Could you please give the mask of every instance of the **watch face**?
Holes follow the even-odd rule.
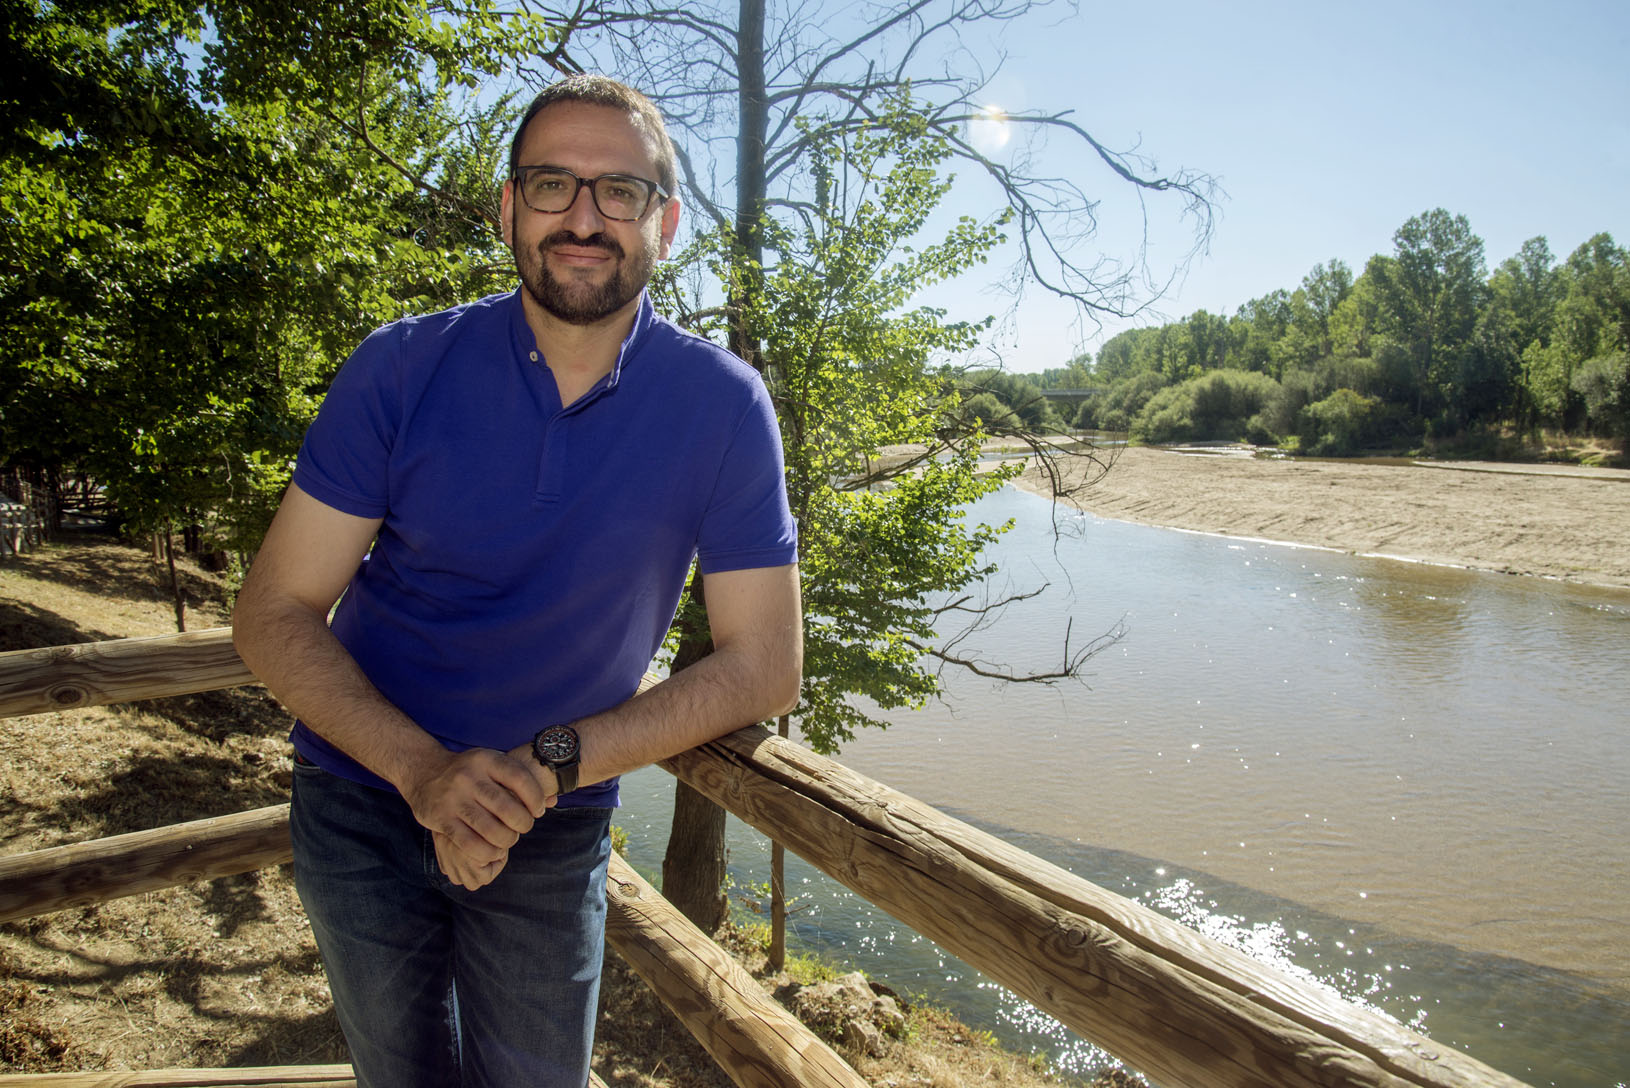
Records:
[[[569,762],[577,757],[579,748],[578,736],[574,730],[564,726],[555,726],[544,730],[537,736],[534,745],[536,751],[543,761],[552,764]]]

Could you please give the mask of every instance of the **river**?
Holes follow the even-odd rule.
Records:
[[[1630,782],[1630,593],[1175,531],[1057,511],[1040,498],[1005,488],[974,507],[979,521],[1017,523],[992,551],[1009,593],[1049,587],[964,643],[963,651],[1035,671],[1055,667],[1068,623],[1073,645],[1120,627],[1120,637],[1086,664],[1084,684],[1004,685],[948,671],[944,704],[885,715],[892,728],[865,731],[839,756],[847,765],[1268,961],[1317,980],[1537,1086],[1622,1088],[1630,1077]],[[789,891],[803,896],[792,943],[838,957],[902,991],[950,1007],[1019,1050],[1043,1049],[1063,1068],[1085,1073],[1107,1064],[1103,1054],[813,870],[789,858]],[[636,866],[659,868],[670,806],[671,779],[650,769],[626,780],[622,815]],[[732,877],[743,889],[768,879],[768,848],[732,820]]]

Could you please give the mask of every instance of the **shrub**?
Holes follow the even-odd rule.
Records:
[[[1159,372],[1147,371],[1124,378],[1083,403],[1078,411],[1075,423],[1078,428],[1087,430],[1128,431],[1131,422],[1153,396],[1166,386],[1166,380]]]
[[[1382,403],[1379,398],[1365,396],[1351,389],[1341,388],[1304,409],[1301,436],[1303,450],[1311,455],[1340,456],[1356,453],[1371,439],[1383,416]]]
[[[1217,370],[1157,392],[1134,419],[1131,430],[1135,439],[1148,442],[1168,442],[1214,440],[1234,440],[1250,436],[1256,441],[1268,437],[1263,429],[1261,413],[1281,387],[1274,379],[1261,373],[1233,370]]]
[[[1584,362],[1574,373],[1570,387],[1583,399],[1589,424],[1601,437],[1630,438],[1630,354],[1621,352],[1597,357]]]

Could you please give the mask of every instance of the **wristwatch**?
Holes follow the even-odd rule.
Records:
[[[539,763],[553,771],[557,781],[559,795],[564,795],[574,790],[577,785],[580,757],[580,743],[578,733],[570,725],[555,725],[544,728],[533,739],[532,752]]]

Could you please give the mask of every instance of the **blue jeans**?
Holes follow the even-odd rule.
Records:
[[[296,761],[291,811],[295,883],[316,938],[361,1088],[583,1088],[588,1078],[604,939],[606,870],[609,852],[609,808],[552,809],[511,849],[507,866],[492,883],[474,893],[452,883],[439,870],[431,838],[399,795],[361,785]]]

